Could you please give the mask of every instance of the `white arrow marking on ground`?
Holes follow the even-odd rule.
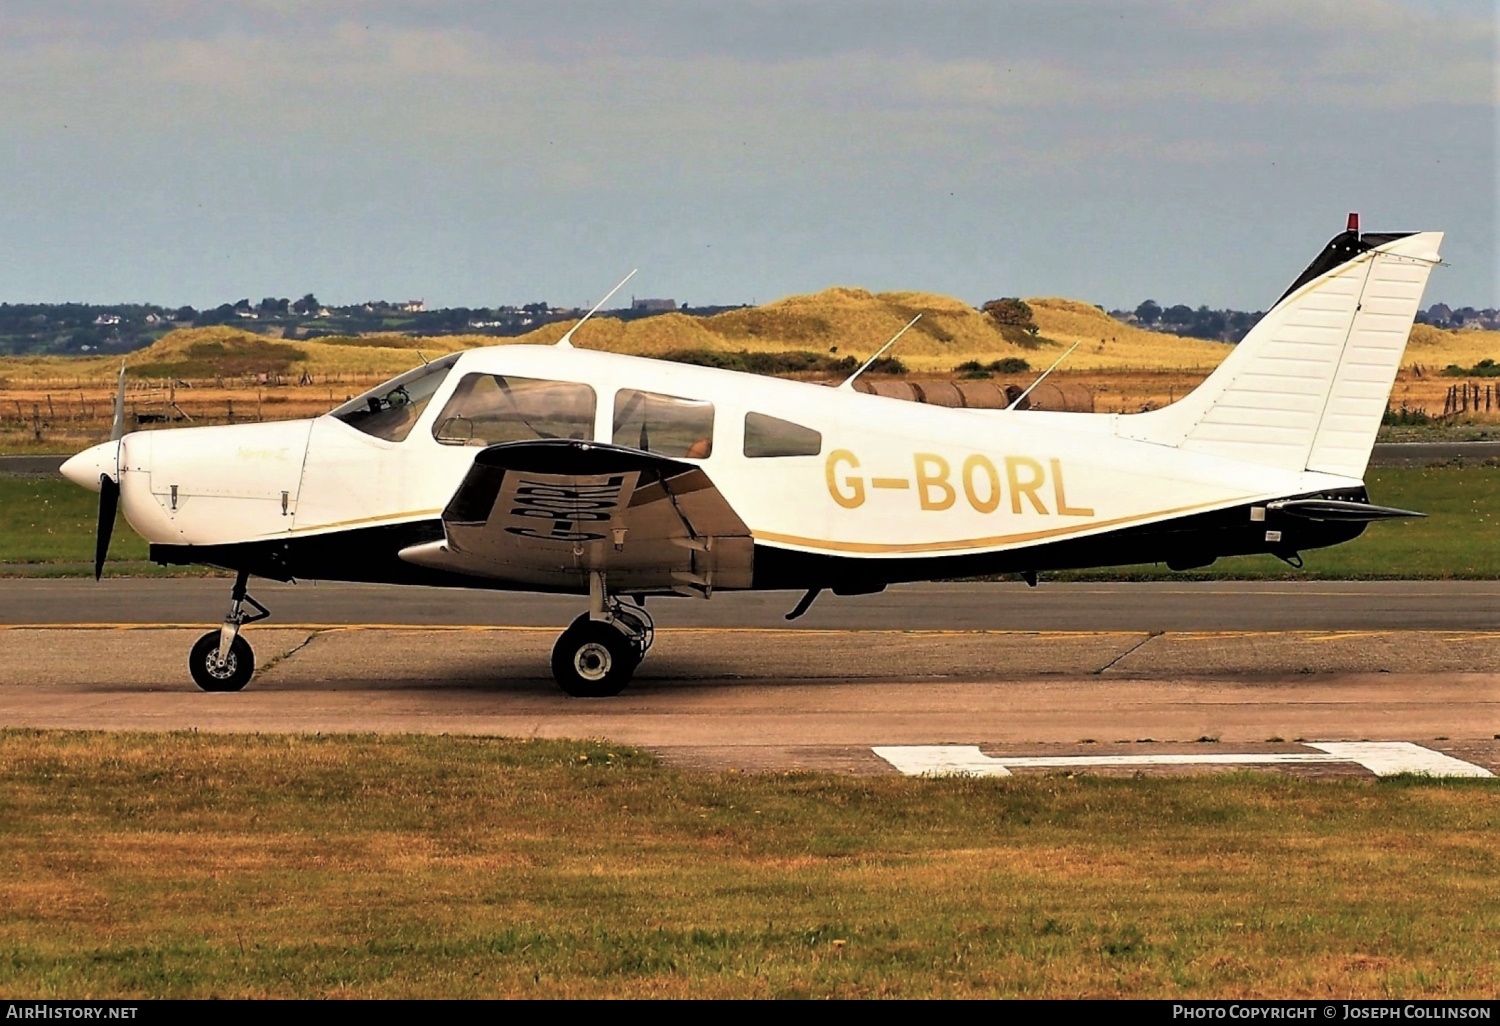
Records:
[[[1210,765],[1260,765],[1358,763],[1379,777],[1410,773],[1440,777],[1492,777],[1490,770],[1408,742],[1350,742],[1310,744],[1318,753],[1230,753],[1034,757],[987,756],[976,746],[947,745],[873,747],[872,752],[906,775],[1010,776],[1012,768],[1074,768],[1097,767],[1132,768],[1159,766]]]

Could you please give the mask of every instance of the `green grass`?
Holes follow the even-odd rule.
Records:
[[[97,530],[99,495],[63,479],[0,476],[0,563],[65,563],[92,564]],[[147,544],[118,516],[109,551],[110,561],[147,560]]]
[[[1500,983],[1500,790],[1490,782],[1321,781],[1243,774],[1154,779],[1038,777],[982,780],[690,773],[663,768],[639,752],[602,744],[439,737],[146,735],[0,731],[0,993],[30,997],[383,996],[1284,996],[1445,997],[1493,994]]]
[[[1367,482],[1373,502],[1428,513],[1428,518],[1372,524],[1361,537],[1344,545],[1304,552],[1305,568],[1299,572],[1271,556],[1225,558],[1207,568],[1177,575],[1161,565],[1049,575],[1055,579],[1221,579],[1500,578],[1500,466],[1426,468],[1379,468],[1369,471]],[[57,576],[91,573],[98,496],[59,478],[0,478],[0,573]],[[146,560],[146,545],[121,518],[117,522],[110,553],[112,573],[158,572]]]
[[[1055,579],[1202,579],[1213,580],[1236,579],[1500,579],[1500,466],[1467,466],[1424,468],[1371,468],[1366,477],[1371,502],[1426,513],[1428,517],[1371,524],[1360,537],[1344,544],[1303,552],[1304,566],[1300,571],[1269,555],[1222,558],[1208,568],[1177,574],[1160,565],[1053,575]]]

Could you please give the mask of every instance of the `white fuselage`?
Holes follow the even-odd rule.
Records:
[[[462,353],[403,441],[373,437],[328,414],[311,420],[138,432],[125,436],[118,458],[122,508],[130,525],[149,543],[219,547],[437,518],[463,479],[478,448],[438,441],[433,422],[464,375],[475,372],[587,384],[596,394],[593,440],[611,443],[616,392],[637,390],[714,404],[712,452],[698,462],[762,546],[873,559],[999,551],[1297,494],[1361,486],[1356,478],[1271,467],[1131,438],[1133,416],[940,408],[825,386],[573,348],[506,345]],[[751,412],[791,422],[822,434],[819,454],[752,458],[744,453],[745,417]],[[114,462],[114,444],[75,456],[69,476],[95,486],[104,460]]]

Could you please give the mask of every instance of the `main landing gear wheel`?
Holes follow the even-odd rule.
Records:
[[[242,690],[250,680],[255,668],[253,650],[243,637],[236,635],[223,659],[218,659],[222,632],[214,629],[200,638],[193,646],[189,659],[190,670],[197,687],[206,692],[236,692]]]
[[[586,614],[577,620],[560,636],[553,650],[551,664],[554,677],[561,688],[572,697],[611,697],[620,694],[630,681],[642,657],[637,644],[618,627],[605,620],[591,620]]]

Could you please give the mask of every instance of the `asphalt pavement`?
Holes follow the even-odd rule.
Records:
[[[1377,467],[1425,466],[1443,464],[1456,461],[1466,463],[1500,459],[1500,441],[1472,441],[1468,442],[1430,442],[1380,443],[1374,446],[1370,465]],[[67,455],[11,455],[0,457],[0,476],[42,476],[56,474]]]
[[[896,585],[877,595],[839,597],[825,592],[804,617],[790,623],[783,618],[801,595],[795,592],[718,593],[710,600],[679,598],[649,599],[648,609],[661,627],[865,630],[1185,631],[1388,630],[1500,630],[1500,581],[1050,583],[1045,580],[1034,590],[1017,581]],[[451,589],[322,583],[282,584],[256,580],[250,592],[273,612],[269,625],[524,626],[562,629],[586,607],[582,597]],[[210,578],[106,578],[98,583],[90,579],[0,579],[0,624],[115,624],[208,625],[220,620],[227,608],[230,581]]]

